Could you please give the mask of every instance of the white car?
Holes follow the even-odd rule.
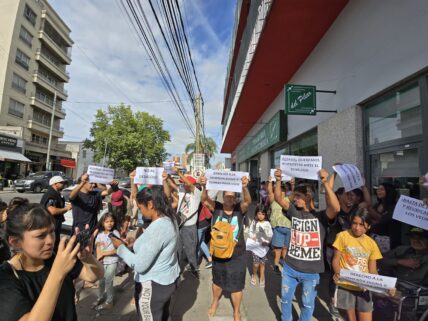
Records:
[[[65,234],[71,234],[72,225],[73,221],[72,210],[68,210],[64,215],[65,220],[62,224],[62,233]],[[102,208],[98,214],[98,220],[106,213],[108,212],[108,203],[103,200],[102,203]],[[69,200],[69,195],[76,185],[74,185],[64,189],[62,193],[66,202],[70,201]]]

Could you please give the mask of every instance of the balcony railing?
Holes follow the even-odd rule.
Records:
[[[60,50],[69,58],[71,59],[71,50],[67,49],[70,47],[64,47],[59,44],[50,36],[49,35],[46,31],[42,30],[41,32],[40,30],[40,35],[44,35],[45,36]]]
[[[68,96],[68,93],[66,89],[58,87],[56,83],[51,80],[38,70],[34,70],[33,76],[38,77],[39,77],[46,82],[55,90],[58,92],[64,94],[62,95]]]

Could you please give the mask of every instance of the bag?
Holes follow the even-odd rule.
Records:
[[[224,259],[228,259],[232,257],[236,243],[233,237],[233,230],[229,220],[225,221],[222,220],[223,216],[223,211],[220,218],[221,219],[212,226],[211,231],[210,251],[211,255],[217,258]]]
[[[178,207],[178,211],[176,214],[176,219],[178,227],[179,228],[181,228],[187,220],[189,220],[195,215],[198,213],[199,209],[197,210],[192,214],[188,217],[183,214],[180,209],[183,202],[185,196],[183,196],[182,200],[180,203]]]

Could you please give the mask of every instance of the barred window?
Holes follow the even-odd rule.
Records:
[[[27,70],[29,69],[29,67],[30,57],[28,56],[19,49],[17,49],[16,55],[15,62]]]
[[[13,73],[12,87],[17,90],[25,94],[26,92],[26,86],[27,82],[26,80],[15,73]]]
[[[21,25],[20,34],[19,36],[22,41],[31,48],[32,47],[32,43],[33,35],[26,29],[22,26]]]
[[[25,6],[24,13],[24,17],[34,26],[36,24],[36,20],[37,16],[33,10],[26,4]]]
[[[9,108],[8,113],[18,117],[23,118],[24,113],[24,109],[25,105],[13,99],[10,99]]]

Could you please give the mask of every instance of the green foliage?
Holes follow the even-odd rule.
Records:
[[[121,105],[115,106],[109,106],[107,111],[98,109],[90,133],[91,139],[84,142],[84,146],[93,150],[95,154],[95,161],[99,162],[103,160],[105,150],[107,157],[107,165],[112,168],[121,168],[125,170],[130,171],[139,166],[155,166],[163,161],[166,157],[166,151],[164,145],[170,138],[169,132],[163,129],[163,120],[145,112],[139,112],[133,113],[130,106]]]
[[[217,146],[214,140],[210,137],[206,137],[202,142],[203,150],[204,151],[206,156],[205,159],[206,165],[204,166],[208,167],[210,158],[212,158],[217,152]],[[185,153],[188,154],[188,160],[190,161],[193,157],[193,155],[196,151],[196,145],[195,143],[191,143],[185,146]]]

